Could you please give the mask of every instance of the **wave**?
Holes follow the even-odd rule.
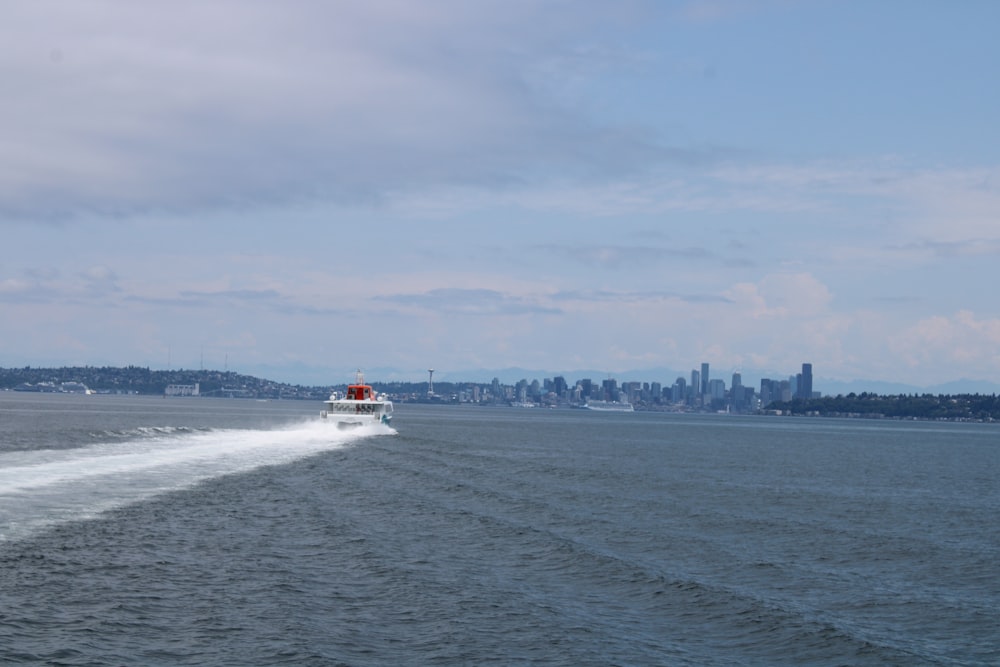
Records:
[[[504,552],[509,558],[491,566],[495,596],[515,600],[518,608],[546,607],[577,619],[580,627],[618,627],[639,645],[655,647],[655,655],[670,654],[672,664],[705,664],[707,656],[730,656],[733,663],[829,664],[831,656],[846,656],[844,662],[857,665],[928,664],[936,654],[933,646],[910,647],[883,629],[893,618],[869,625],[839,607],[826,609],[814,601],[805,604],[792,589],[799,584],[785,562],[761,559],[743,565],[741,551],[723,557],[726,567],[741,568],[747,580],[734,582],[729,572],[714,568],[712,558],[690,560],[689,550],[718,551],[727,547],[707,537],[677,534],[678,541],[689,543],[675,547],[669,541],[651,540],[641,527],[623,528],[601,520],[604,486],[583,486],[586,495],[580,495],[579,475],[560,482],[567,468],[532,460],[530,467],[511,474],[519,459],[449,449],[447,457],[425,448],[408,448],[405,459],[380,460],[380,470],[408,477],[419,476],[420,484],[392,486],[404,498],[397,501],[413,507],[435,507],[432,517],[451,517],[439,526],[425,525],[427,532],[444,534],[454,524],[480,529],[476,541],[484,551]],[[557,601],[582,598],[590,604],[556,610]],[[702,627],[697,636],[675,636],[675,628]],[[530,586],[524,585],[527,570],[541,576]],[[545,494],[534,493],[541,486],[534,474],[543,471]],[[774,569],[775,573],[760,577],[760,569]],[[787,587],[770,583],[788,577]],[[503,482],[488,472],[503,471]],[[878,620],[871,612],[862,618]]]
[[[21,539],[54,524],[94,517],[102,512],[163,493],[189,487],[209,479],[269,465],[281,464],[350,445],[368,437],[396,433],[390,427],[374,423],[348,432],[338,430],[330,424],[309,421],[273,430],[165,428],[139,428],[124,432],[104,432],[102,441],[88,446],[69,449],[24,450],[0,453],[0,541]]]
[[[89,434],[96,440],[118,440],[175,436],[181,436],[193,433],[209,432],[215,429],[207,427],[163,426],[139,427],[131,429],[99,431]]]

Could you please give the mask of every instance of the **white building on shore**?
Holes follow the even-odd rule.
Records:
[[[165,390],[165,396],[200,396],[200,383],[196,383],[192,385],[172,384],[167,386]]]

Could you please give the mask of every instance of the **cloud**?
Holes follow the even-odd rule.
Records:
[[[671,248],[644,246],[620,246],[610,245],[598,246],[576,245],[548,245],[541,248],[552,253],[560,255],[582,264],[608,269],[626,269],[640,265],[656,264],[675,259],[688,260],[703,260],[712,256],[707,249],[700,247]]]
[[[977,374],[996,375],[1000,369],[1000,318],[982,318],[968,310],[961,310],[949,316],[937,315],[922,319],[904,329],[891,339],[890,345],[894,353],[911,368],[926,364],[945,362],[957,371]]]
[[[185,289],[158,295],[138,292],[127,295],[123,300],[131,304],[139,304],[161,308],[194,309],[222,312],[229,311],[244,311],[261,312],[286,316],[322,317],[335,316],[358,316],[361,311],[348,307],[330,307],[302,302],[303,295],[288,293],[274,289],[237,289],[203,290]]]
[[[1000,241],[1000,166],[927,170],[914,170],[903,174],[885,187],[897,201],[906,204],[901,210],[916,237],[946,246],[954,244],[961,246],[977,245],[981,247],[995,248],[995,243]]]
[[[832,295],[827,286],[810,273],[782,273],[765,275],[758,283],[739,283],[733,286],[724,293],[726,297],[746,310],[755,319],[776,319],[810,317],[825,313],[832,299]]]
[[[1000,239],[968,239],[961,241],[948,242],[927,240],[899,245],[886,246],[886,250],[905,254],[928,255],[945,258],[955,258],[1000,255]]]
[[[693,304],[733,303],[732,299],[723,295],[707,294],[684,294],[668,291],[652,292],[646,291],[640,292],[628,291],[594,290],[564,290],[552,294],[550,298],[556,301],[575,302],[589,302],[640,303],[651,304],[664,301],[678,301]]]
[[[65,304],[86,302],[93,303],[104,301],[121,291],[117,283],[117,276],[106,266],[94,266],[65,277],[62,271],[52,268],[35,267],[23,270],[20,277],[13,277],[0,280],[0,302],[27,304],[41,304],[56,303]]]
[[[51,300],[53,292],[50,288],[37,282],[20,278],[10,278],[0,281],[0,302],[25,304],[26,303],[43,303]]]
[[[723,221],[728,228],[739,226],[748,239],[763,239],[781,251],[809,252],[818,258],[855,265],[919,260],[923,258],[992,253],[1000,236],[1000,191],[991,184],[1000,182],[1000,173],[994,168],[973,168],[938,165],[929,170],[900,157],[861,157],[848,159],[779,162],[756,155],[738,156],[717,151],[698,163],[682,167],[666,159],[636,172],[609,174],[600,183],[565,178],[518,184],[518,188],[477,189],[456,187],[401,194],[394,209],[412,218],[454,219],[468,213],[498,209],[572,216],[590,231],[633,229],[637,225],[653,230],[671,229],[671,237],[687,239],[675,247],[661,245],[662,252],[647,243],[631,249],[627,246],[590,247],[582,243],[557,244],[554,249],[574,261],[610,268],[626,266],[630,262],[652,263],[663,257],[692,258],[719,253],[718,238],[698,226]],[[753,261],[737,257],[722,261],[735,268],[749,266]]]
[[[605,10],[580,6],[570,16],[558,7],[532,3],[439,1],[416,6],[406,2],[297,2],[278,4],[252,0],[131,5],[95,0],[69,4],[42,1],[7,10],[0,34],[7,62],[5,103],[0,110],[0,142],[6,149],[0,172],[0,213],[25,219],[54,218],[84,212],[104,214],[241,206],[319,198],[345,202],[378,201],[390,193],[433,186],[525,183],[554,168],[579,175],[635,169],[667,155],[639,131],[591,124],[572,108],[560,107],[528,81],[532,65],[567,48],[607,16]]]
[[[509,295],[489,289],[440,288],[420,293],[385,295],[373,297],[375,301],[385,302],[448,314],[479,316],[538,314],[559,314],[559,309],[542,305],[527,298]]]
[[[707,23],[721,21],[742,16],[761,10],[761,2],[753,2],[729,0],[691,0],[681,4],[677,14],[689,21],[697,23]]]
[[[189,290],[180,292],[180,297],[199,299],[221,300],[243,302],[272,302],[283,297],[278,291],[271,289],[262,290],[242,289],[228,289],[230,290],[206,291],[201,291]]]
[[[82,281],[84,290],[95,296],[109,296],[121,292],[122,290],[118,283],[118,277],[114,271],[108,267],[103,265],[92,266],[80,272],[79,277]]]

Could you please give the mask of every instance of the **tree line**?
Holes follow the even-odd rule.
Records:
[[[38,368],[29,367],[17,368],[0,368],[0,389],[13,389],[27,385],[39,385],[45,383],[79,382],[96,391],[147,394],[163,394],[167,386],[173,384],[188,385],[199,384],[201,395],[218,395],[227,390],[239,390],[249,395],[259,397],[312,397],[317,391],[325,397],[323,389],[279,383],[229,371],[195,370],[154,370],[138,366],[116,367],[89,367]]]
[[[802,415],[876,417],[963,421],[989,421],[1000,420],[1000,399],[997,395],[975,394],[944,395],[940,394],[885,395],[863,392],[862,393],[807,399],[796,399],[785,402],[771,402],[767,410],[780,410],[783,414]]]

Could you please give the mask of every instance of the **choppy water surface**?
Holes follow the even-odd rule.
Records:
[[[306,403],[0,393],[0,664],[107,665],[450,665],[489,664],[588,665],[1000,665],[1000,427],[993,425],[603,413],[397,405],[394,428],[344,434],[318,419],[319,406]]]

